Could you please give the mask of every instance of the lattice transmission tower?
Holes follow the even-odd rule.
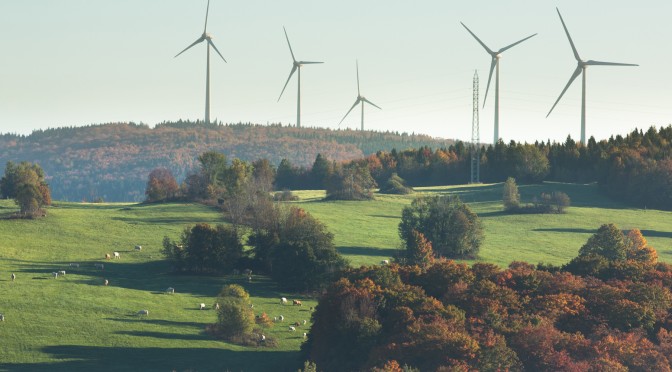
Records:
[[[470,183],[480,183],[480,140],[479,117],[479,77],[476,69],[473,79],[473,103],[472,126],[471,149],[471,174]]]

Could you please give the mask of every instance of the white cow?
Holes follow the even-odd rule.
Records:
[[[0,314],[0,321],[5,321],[5,319],[4,314]]]
[[[220,306],[219,303],[215,303],[214,307],[216,311],[217,310],[220,310]]]
[[[106,278],[104,281],[104,285],[107,286],[108,286],[109,282]]]
[[[381,265],[389,265],[390,261],[386,259],[387,260],[382,260],[381,263]]]
[[[288,302],[287,298],[283,297],[281,299],[281,303],[284,305],[288,303]]]
[[[119,252],[113,252],[113,255],[115,259],[120,259],[120,255]]]
[[[296,331],[296,328],[293,326],[289,326],[289,331],[294,332]]]
[[[55,278],[58,278],[59,273],[57,272],[52,272],[52,276]]]
[[[200,303],[200,310],[205,310],[206,308],[206,307],[205,303]]]
[[[278,319],[280,320],[278,321],[282,321],[280,322],[284,321],[284,316],[283,315],[279,315]]]
[[[169,287],[166,289],[166,293],[170,294],[174,294],[175,293],[175,289],[173,287]]]
[[[66,275],[66,271],[64,270],[60,270],[62,271],[58,271],[58,274],[64,276]]]
[[[138,245],[136,245],[134,249],[137,251],[141,251],[142,250],[142,246]]]
[[[149,311],[147,310],[141,310],[136,313],[139,315],[146,315],[146,317],[149,313]]]
[[[305,331],[303,334],[303,338],[306,339],[307,338],[307,334]]]

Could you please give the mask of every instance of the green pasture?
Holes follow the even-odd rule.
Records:
[[[316,304],[315,300],[301,295],[282,292],[266,277],[254,275],[251,283],[243,276],[210,277],[171,274],[160,253],[162,240],[165,234],[176,240],[185,226],[199,222],[221,223],[221,216],[216,210],[196,204],[160,204],[156,205],[56,203],[48,209],[48,218],[33,220],[6,219],[16,208],[12,201],[0,201],[0,311],[7,320],[0,323],[0,370],[53,371],[152,371],[190,370],[201,371],[281,371],[296,370],[300,363],[298,350],[309,325],[297,327],[297,332],[288,332],[289,323],[310,319],[309,307]],[[322,201],[324,191],[296,191],[301,200],[292,203],[307,210],[326,224],[335,237],[337,247],[354,265],[375,264],[394,255],[400,244],[397,232],[401,211],[416,195],[457,194],[474,209],[483,220],[486,237],[479,259],[505,266],[513,260],[562,264],[573,258],[591,234],[602,224],[612,222],[624,229],[639,228],[663,261],[672,262],[672,212],[633,209],[602,196],[595,185],[547,184],[519,187],[524,202],[543,192],[562,191],[570,196],[573,205],[563,215],[508,215],[501,212],[502,184],[420,188],[415,196],[376,195],[376,200],[362,202]],[[239,283],[250,292],[256,314],[266,312],[271,318],[283,314],[286,320],[263,332],[278,340],[278,348],[241,347],[216,340],[204,331],[206,325],[215,322],[216,314],[211,308],[219,289],[227,283]],[[304,307],[280,304],[279,297],[302,300]],[[104,254],[119,251],[122,259],[105,261]],[[54,279],[50,273],[66,269],[66,276]],[[135,314],[140,309],[149,309],[149,317]],[[177,289],[174,295],[163,293],[168,286]],[[198,310],[199,303],[206,303],[208,310]],[[95,263],[105,264],[104,270],[96,269]],[[17,274],[16,282],[9,279],[12,272]],[[139,252],[133,249],[136,244],[144,246]],[[109,279],[110,286],[102,286],[104,279]],[[69,263],[78,263],[80,268],[70,267]]]

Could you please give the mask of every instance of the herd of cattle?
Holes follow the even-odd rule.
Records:
[[[292,323],[288,326],[288,330],[294,333],[299,326],[308,324],[305,319],[300,322],[298,321]],[[103,256],[106,260],[117,259],[121,259],[121,254],[116,251],[111,254],[107,253]],[[51,272],[51,276],[55,279],[66,276],[66,271],[63,270]],[[149,316],[149,309],[143,309],[136,312],[137,316]],[[247,276],[249,283],[252,279],[252,271],[246,268],[242,273]],[[285,318],[282,314],[273,318],[273,322],[284,322]],[[100,270],[106,269],[103,263],[94,263],[93,268]],[[69,263],[69,268],[76,269],[80,269],[80,263]],[[165,291],[166,294],[174,294],[176,289],[172,287],[168,287]],[[293,306],[302,306],[302,302],[296,299],[291,301]],[[287,305],[289,302],[287,298],[281,297],[279,302],[283,305]],[[201,303],[198,306],[199,311],[208,309],[205,303]],[[220,304],[215,302],[211,308],[217,311],[220,310]],[[102,284],[107,287],[110,283],[108,279],[103,279]],[[142,245],[136,245],[134,249],[136,251],[142,251]],[[266,336],[262,334],[259,337],[261,342],[266,341]],[[242,274],[239,270],[233,270],[233,276]],[[5,315],[0,312],[0,322],[5,320]],[[12,282],[16,279],[16,275],[12,272],[11,277]],[[303,339],[307,338],[307,333],[303,332]],[[313,307],[310,307],[310,311],[313,312]],[[386,264],[389,262],[384,262],[381,264]],[[249,306],[253,308],[254,304]]]

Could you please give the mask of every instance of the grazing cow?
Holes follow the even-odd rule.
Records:
[[[166,293],[170,294],[174,294],[175,293],[175,289],[173,287],[169,287],[166,289]]]
[[[249,305],[250,309],[254,309],[254,305],[252,304]]]
[[[391,262],[390,261],[386,259],[387,260],[382,260],[381,263],[381,265],[387,265]]]
[[[278,321],[282,321],[280,322],[284,321],[284,316],[283,315],[279,315],[278,319],[280,320]]]
[[[148,310],[141,310],[137,312],[137,315],[144,315],[148,316],[149,312]]]
[[[303,334],[303,338],[306,339],[307,338],[307,334],[305,331]]]
[[[294,322],[293,324],[295,327],[299,327],[300,325],[301,324],[297,321],[298,322]]]
[[[307,320],[304,319],[302,322],[304,326],[305,325],[307,324]]]
[[[59,273],[57,272],[52,272],[52,276],[55,278],[58,278]]]
[[[206,308],[206,307],[205,303],[200,303],[200,310],[205,310]]]
[[[62,270],[57,272],[59,273],[57,274],[64,276],[66,275],[66,271]]]
[[[104,285],[107,286],[108,286],[109,282],[106,278],[104,281]]]
[[[281,300],[281,304],[285,305],[285,303],[286,305],[288,301],[287,300],[285,297],[282,297]]]
[[[94,267],[102,270],[104,270],[104,264],[97,263],[93,265],[96,266]]]
[[[105,259],[107,260],[111,259],[111,255],[108,253],[105,254]]]
[[[11,280],[14,281],[15,281],[16,276],[13,272],[11,275]]]
[[[260,340],[261,342],[265,342],[266,338],[266,336],[262,334],[260,338]]]
[[[113,255],[115,259],[120,259],[120,255],[119,252],[113,252]]]
[[[214,305],[214,309],[216,310],[220,310],[220,306],[219,303],[215,303]]]
[[[293,326],[289,326],[289,331],[294,332],[296,331],[296,328]]]
[[[5,321],[5,319],[4,314],[0,314],[0,321]]]
[[[293,300],[293,305],[298,306],[302,306],[302,304],[300,300]]]
[[[142,246],[138,245],[136,245],[134,249],[137,251],[141,251],[142,250]]]
[[[74,267],[79,268],[79,263],[70,263],[69,265],[70,267]]]
[[[278,317],[276,317],[278,316],[274,317],[274,322],[277,322],[278,321]]]

